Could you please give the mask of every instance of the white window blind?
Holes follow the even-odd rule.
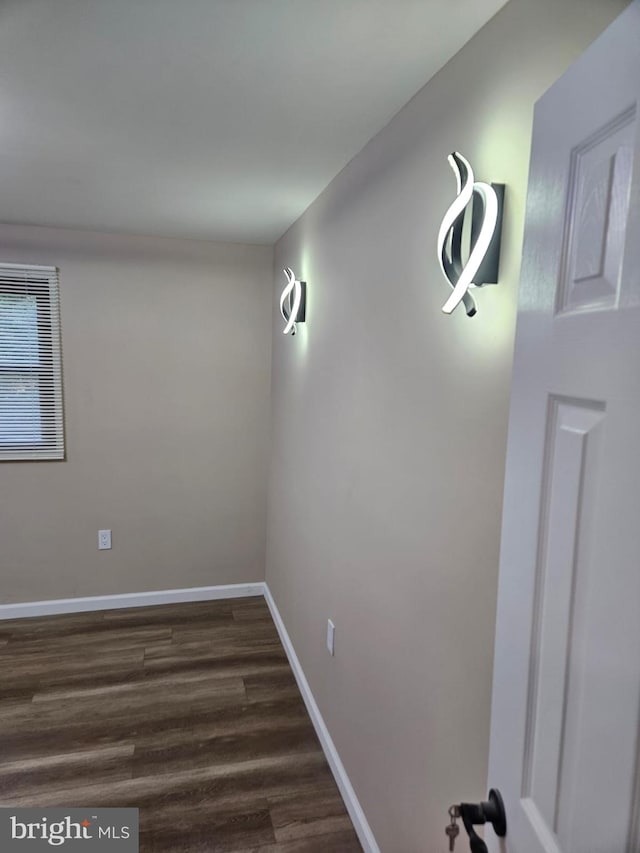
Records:
[[[64,440],[58,272],[54,267],[0,264],[0,460],[64,459]]]

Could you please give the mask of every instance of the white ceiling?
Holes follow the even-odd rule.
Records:
[[[270,243],[277,239],[356,153],[503,4],[505,0],[0,0],[0,221],[195,238]]]

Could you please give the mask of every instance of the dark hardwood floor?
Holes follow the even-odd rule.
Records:
[[[140,850],[146,853],[231,853],[351,853],[361,849],[311,724],[265,602],[262,598],[237,599],[0,622],[0,805],[85,807],[127,806],[140,808]]]

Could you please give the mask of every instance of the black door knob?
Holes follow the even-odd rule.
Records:
[[[487,848],[485,843],[474,830],[474,826],[489,823],[493,826],[495,833],[500,837],[505,837],[507,829],[506,815],[503,800],[498,789],[490,789],[487,801],[476,803],[461,803],[459,807],[460,817],[469,836],[471,853],[487,853]]]

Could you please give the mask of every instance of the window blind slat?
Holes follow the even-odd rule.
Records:
[[[0,264],[0,460],[37,459],[63,459],[65,454],[64,440],[58,273],[54,267]]]

